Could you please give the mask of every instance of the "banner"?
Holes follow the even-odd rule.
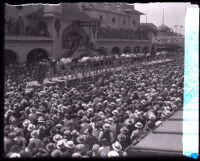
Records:
[[[184,44],[184,37],[182,36],[156,36],[158,37],[153,37],[152,39],[152,43],[163,44]]]

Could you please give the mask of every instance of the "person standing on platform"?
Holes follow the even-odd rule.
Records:
[[[46,65],[42,60],[40,63],[39,61],[38,70],[38,84],[43,84],[44,78],[45,80],[46,70]]]
[[[49,66],[50,64],[49,69],[49,79],[51,82],[53,77],[54,79],[56,72],[56,60],[53,58],[51,58],[49,62]]]

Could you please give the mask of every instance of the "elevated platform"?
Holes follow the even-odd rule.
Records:
[[[105,74],[112,74],[120,71],[124,69],[121,67],[119,67],[115,69],[112,68],[111,71],[108,71],[104,70],[97,74],[93,73],[90,74],[92,75],[84,76],[80,73],[78,73],[78,76],[72,78],[70,74],[67,79],[66,75],[63,80],[58,77],[53,78],[52,81],[50,81],[47,79],[45,79],[43,85],[49,86],[50,85],[61,84],[69,86],[80,85],[78,84],[91,81],[95,81],[99,79],[98,78]],[[35,87],[42,86],[36,81],[32,81],[27,83],[30,87]],[[136,62],[135,64],[127,68],[133,68],[137,67],[138,64],[147,65],[151,65],[151,62],[147,62],[143,63],[139,62]],[[158,63],[169,62],[174,60],[172,59],[166,59],[166,60],[159,61],[161,60],[155,61],[151,61],[155,64]]]

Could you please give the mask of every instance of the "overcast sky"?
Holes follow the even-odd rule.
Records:
[[[163,9],[164,7],[164,24],[170,27],[174,26],[175,25],[180,25],[184,26],[184,22],[185,12],[187,7],[199,7],[195,5],[191,5],[190,3],[182,3],[182,2],[180,3],[142,3],[135,3],[134,5],[136,10],[143,12],[145,14],[146,14],[147,11],[147,22],[149,23],[153,23],[157,26],[158,26],[162,25]],[[144,23],[146,22],[146,15],[143,15],[141,17],[141,22]]]

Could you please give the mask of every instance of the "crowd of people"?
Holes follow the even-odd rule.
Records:
[[[72,58],[70,62],[65,62],[65,60],[69,60],[64,58],[64,62],[59,66],[59,60],[56,60],[56,66],[54,72],[54,77],[60,77],[63,75],[70,75],[73,77],[77,77],[79,73],[80,74],[84,76],[88,74],[90,75],[95,73],[96,74],[97,74],[104,70],[109,70],[122,66],[126,67],[126,66],[135,64],[134,63],[134,62],[146,60],[150,59],[150,54],[149,52],[146,56],[140,53],[136,54],[127,54],[108,56],[102,56],[96,57],[98,56],[92,57],[85,57],[78,59],[73,59]],[[5,71],[5,75],[6,79],[9,76],[15,79],[20,76],[20,79],[23,79],[28,82],[37,80],[38,64],[40,63],[36,62],[31,64],[30,63],[26,63],[13,65],[6,67]],[[49,71],[49,64],[47,59],[47,68],[46,77],[48,77]]]
[[[166,119],[182,107],[183,101],[183,83],[184,73],[183,58],[177,57],[174,61],[146,66],[141,64],[134,68],[127,68],[117,73],[103,75],[96,82],[92,82],[73,87],[67,87],[57,84],[49,86],[43,85],[35,87],[29,87],[24,83],[32,79],[32,69],[37,69],[32,66],[20,66],[18,73],[12,71],[6,71],[5,79],[4,124],[4,147],[5,157],[14,158],[59,157],[122,157],[131,156],[131,151],[129,147],[133,143],[140,141],[140,139],[162,123]]]
[[[25,25],[21,16],[20,16],[16,18],[10,17],[5,17],[5,34],[8,35],[22,35],[39,36],[49,36],[49,32],[47,30],[43,30],[36,26],[27,25],[27,26]]]
[[[98,37],[100,39],[132,39],[136,38],[136,32],[134,30],[130,29],[118,29],[110,28],[100,27],[98,30],[97,38]]]

